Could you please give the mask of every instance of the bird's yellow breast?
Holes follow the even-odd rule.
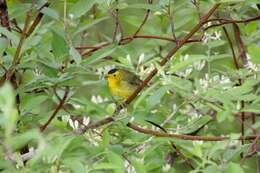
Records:
[[[134,86],[125,81],[113,81],[113,80],[108,82],[109,88],[112,95],[117,96],[124,98],[127,98],[135,91],[136,87],[137,86]]]

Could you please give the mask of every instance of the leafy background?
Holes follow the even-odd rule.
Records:
[[[23,0],[6,0],[10,29],[3,24],[0,28],[1,79],[0,100],[0,143],[0,167],[3,172],[89,172],[93,173],[108,172],[120,173],[125,172],[149,173],[156,172],[198,172],[211,173],[226,172],[230,173],[259,172],[259,147],[258,140],[260,103],[259,90],[260,25],[258,21],[260,13],[259,0],[156,0],[147,2],[143,0],[59,0],[51,1],[39,0],[34,2]],[[101,124],[94,124],[114,115],[116,106],[108,90],[104,75],[114,67],[127,69],[144,79],[156,66],[158,73],[129,106],[116,115],[113,122]],[[222,24],[226,20],[217,20],[205,23],[193,37],[194,42],[183,45],[165,66],[160,66],[160,62],[177,43],[174,38],[181,39],[191,30],[212,7],[216,3],[222,3],[211,18],[216,19],[229,19],[226,25]],[[127,122],[133,122],[141,127],[164,133],[156,125],[164,128],[169,133],[194,136],[229,136],[228,140],[212,142],[171,138],[159,138],[149,134],[145,134],[127,127]],[[40,14],[40,21],[30,35],[21,32],[24,27],[30,28]],[[236,139],[242,135],[255,135],[257,139],[242,142]],[[5,75],[17,57],[11,80]],[[233,22],[237,23],[240,32],[237,36]],[[236,66],[229,39],[232,44],[238,66]],[[241,38],[244,48],[242,50],[236,38]],[[23,36],[25,37],[20,50],[18,48]],[[242,21],[256,17],[256,19],[248,22]],[[51,116],[55,117],[46,125]],[[246,51],[244,57],[240,50]],[[150,38],[156,35],[159,39]],[[245,126],[241,132],[241,124]],[[148,20],[143,19],[147,14]],[[139,27],[140,31],[135,34]],[[117,20],[120,25],[116,25]]]

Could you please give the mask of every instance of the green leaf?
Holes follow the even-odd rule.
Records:
[[[38,108],[42,103],[48,99],[48,96],[44,95],[27,95],[29,96],[25,96],[22,104],[24,110],[29,111],[30,111],[34,109],[38,109]]]
[[[146,173],[146,169],[144,164],[143,164],[139,161],[135,160],[131,160],[131,162],[135,169],[136,173]]]
[[[125,168],[124,166],[124,162],[122,158],[122,157],[115,153],[111,151],[109,153],[108,151],[107,157],[110,163],[115,164],[113,165],[117,165],[117,167],[114,171],[116,172],[114,173],[120,173],[124,172]]]
[[[213,119],[209,116],[207,115],[202,117],[192,120],[194,121],[189,122],[188,125],[184,125],[186,126],[180,129],[183,129],[179,131],[179,133],[184,134],[189,134],[194,132],[199,129],[206,124],[211,120]]]
[[[23,147],[30,142],[35,141],[38,143],[41,139],[42,137],[39,131],[35,129],[31,130],[30,130],[23,133],[15,136],[12,140],[11,145],[13,149],[14,150],[15,150],[19,149]]]
[[[146,10],[151,9],[149,10],[154,11],[159,10],[159,6],[156,4],[143,4],[139,3],[131,4],[130,5],[125,3],[121,3],[116,7],[119,9],[133,8],[134,9],[142,9]]]
[[[47,16],[48,16],[56,20],[59,20],[59,13],[53,9],[48,7],[45,7],[40,11]]]
[[[75,33],[74,32],[72,36],[74,37],[78,34],[82,32],[87,30],[88,29],[101,22],[107,19],[110,19],[106,16],[105,16],[103,17],[102,17],[91,22],[92,23],[87,23],[87,24],[81,27],[79,27],[79,28]]]
[[[218,111],[217,116],[217,120],[218,122],[222,122],[228,118],[228,117],[232,116],[232,112],[228,110],[221,110],[223,111]]]
[[[115,45],[111,45],[107,47],[99,50],[93,53],[94,54],[89,57],[84,59],[83,62],[85,64],[89,65],[107,56],[112,54],[117,48],[117,46]]]
[[[166,94],[169,89],[169,85],[167,88],[167,86],[163,86],[161,87],[155,91],[152,95],[148,97],[146,103],[149,107],[150,109],[157,105],[161,102],[162,97]]]
[[[0,37],[0,55],[2,55],[4,51],[5,51],[9,44],[7,39],[3,37]],[[0,64],[2,64],[2,57],[0,60]]]
[[[83,164],[79,159],[75,158],[67,158],[62,161],[66,167],[70,168],[71,169],[73,173],[86,173],[86,172],[85,168]]]
[[[253,63],[260,64],[260,58],[259,60],[260,50],[260,46],[259,46],[255,44],[250,44],[250,46],[248,48],[248,52],[250,56]]]
[[[53,31],[52,33],[53,37],[52,40],[52,44],[53,52],[56,58],[56,59],[60,60],[60,59],[62,60],[64,56],[68,54],[68,47],[64,39],[65,38],[56,33],[56,31]]]
[[[94,170],[102,170],[117,169],[118,167],[119,166],[113,163],[104,162],[102,163],[101,163],[94,165],[92,169],[91,168],[92,172]]]
[[[207,167],[203,170],[203,173],[222,173],[220,169],[215,165],[211,165]]]
[[[69,52],[73,59],[74,61],[75,59],[76,64],[80,64],[81,60],[81,56],[77,50],[72,46],[71,45],[70,50]]]
[[[17,45],[19,41],[19,37],[17,36],[13,33],[7,30],[7,29],[0,26],[0,34],[3,34],[4,35],[11,40],[14,45]]]
[[[70,11],[70,13],[74,15],[75,18],[78,18],[87,13],[90,9],[96,2],[96,0],[78,0],[72,7]]]
[[[231,162],[228,164],[227,171],[225,172],[232,173],[244,173],[243,169],[239,166],[241,165],[236,163]]]
[[[183,70],[184,69],[190,65],[191,65],[195,62],[199,62],[198,61],[208,58],[204,55],[190,55],[188,59],[183,61],[178,62],[175,64],[171,66],[171,70],[168,72],[173,73],[174,73],[180,70]]]
[[[108,130],[106,130],[103,132],[102,143],[104,146],[108,146],[110,141],[110,135]]]
[[[7,81],[0,89],[0,125],[4,127],[5,131],[5,136],[6,138],[10,138],[12,133],[16,126],[17,116],[17,111],[15,107],[15,98],[12,86]]]

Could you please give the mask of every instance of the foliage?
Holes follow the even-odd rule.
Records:
[[[258,137],[254,140],[238,140],[240,136],[249,136],[256,135],[260,129],[259,118],[260,109],[259,84],[259,75],[260,25],[259,21],[260,9],[259,0],[95,0],[65,0],[51,1],[41,0],[34,2],[29,1],[9,0],[7,2],[8,19],[11,29],[2,24],[0,28],[1,81],[0,96],[0,169],[4,172],[89,172],[93,173],[108,172],[118,173],[127,172],[147,173],[158,172],[174,173],[178,172],[203,173],[218,172],[238,173],[259,171],[259,150]],[[104,75],[114,67],[127,69],[136,74],[144,81],[155,67],[158,71],[151,81],[127,107],[120,111],[116,111],[116,105],[124,102],[118,98],[112,100]],[[182,38],[196,26],[216,3],[221,3],[212,16],[198,30],[171,58],[163,67],[161,60],[167,56],[172,48],[181,44]],[[154,137],[156,131],[163,134],[167,133],[190,136],[189,140],[174,138]],[[226,140],[208,141],[196,141],[197,136],[214,136],[218,137],[227,136]],[[128,127],[130,122],[137,124],[144,129],[154,129],[148,134]],[[31,28],[33,33],[28,34]]]

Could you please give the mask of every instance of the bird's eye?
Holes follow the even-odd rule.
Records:
[[[116,74],[112,75],[115,77],[116,77]]]

